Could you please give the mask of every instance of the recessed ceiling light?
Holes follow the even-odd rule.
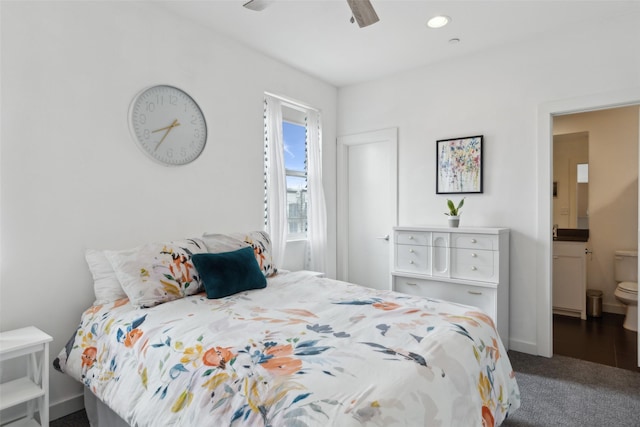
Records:
[[[431,18],[427,21],[427,26],[431,28],[439,28],[443,27],[448,24],[451,20],[448,16],[440,15],[439,16],[435,16]]]

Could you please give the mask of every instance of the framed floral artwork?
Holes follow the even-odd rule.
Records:
[[[437,149],[436,160],[437,164],[436,187],[436,194],[483,193],[483,135],[474,136],[441,140],[437,140]]]

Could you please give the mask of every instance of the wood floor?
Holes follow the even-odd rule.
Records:
[[[640,372],[637,363],[637,333],[627,330],[622,327],[624,316],[619,314],[603,313],[603,317],[595,318],[590,317],[586,320],[554,314],[553,319],[553,353],[619,368]]]

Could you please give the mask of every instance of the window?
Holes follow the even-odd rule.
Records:
[[[284,160],[287,194],[287,240],[294,240],[307,239],[307,205],[306,130],[304,122],[300,123],[299,116],[304,120],[304,115],[300,112],[287,107],[283,106],[283,124],[282,122],[284,153]]]
[[[271,237],[272,249],[276,265],[284,260],[287,241],[300,240],[305,242],[304,269],[323,272],[325,267],[327,234],[326,219],[326,207],[322,177],[322,148],[321,115],[317,109],[286,100],[278,96],[265,93],[264,108],[265,131],[264,136],[264,149],[265,229]]]

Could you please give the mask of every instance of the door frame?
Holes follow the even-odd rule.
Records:
[[[397,127],[383,129],[342,136],[337,137],[337,239],[336,270],[338,280],[346,280],[348,275],[348,226],[349,220],[348,203],[349,199],[348,188],[348,151],[350,146],[387,141],[392,144],[392,153],[391,164],[396,166],[390,175],[392,193],[390,203],[393,203],[393,226],[398,225],[398,143],[397,139],[398,131]],[[393,243],[392,236],[389,243]]]
[[[552,226],[553,218],[552,203],[553,161],[552,151],[553,141],[553,117],[559,115],[570,114],[636,105],[640,105],[640,86],[629,89],[616,91],[545,103],[538,108],[538,154],[537,159],[539,172],[537,189],[538,217],[536,264],[538,273],[536,283],[538,283],[536,295],[537,299],[536,309],[537,323],[536,344],[538,356],[552,357],[553,353],[552,281]],[[638,239],[640,244],[640,217],[639,215],[638,232]],[[640,367],[640,339],[639,341],[638,363]],[[638,161],[640,166],[640,155]]]

